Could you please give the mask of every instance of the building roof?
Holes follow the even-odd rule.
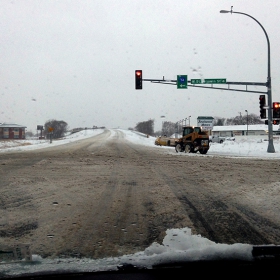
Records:
[[[1,123],[0,126],[0,128],[26,128],[26,126],[15,124],[5,123]]]
[[[247,125],[232,125],[230,126],[213,126],[212,132],[213,131],[246,131],[247,129]],[[268,125],[262,124],[257,124],[255,125],[248,125],[248,130],[251,131],[258,131],[262,130],[263,131],[267,131],[268,129]],[[277,131],[280,130],[279,127],[279,125],[272,125],[272,127],[273,131]]]
[[[197,119],[209,119],[213,120],[214,118],[215,117],[207,116],[198,116]]]

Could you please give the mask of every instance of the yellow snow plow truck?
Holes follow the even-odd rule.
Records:
[[[187,126],[183,126],[183,130],[182,137],[177,140],[175,144],[175,148],[176,152],[195,153],[199,151],[201,154],[205,154],[208,152],[209,148],[209,136],[207,131],[202,131],[200,127]]]

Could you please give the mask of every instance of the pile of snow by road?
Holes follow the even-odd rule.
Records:
[[[222,143],[210,143],[210,148],[207,155],[222,156],[246,157],[267,158],[280,158],[280,137],[274,137],[273,142],[275,153],[267,153],[268,145],[267,137],[265,136],[259,137],[249,136],[247,137],[235,137],[234,141],[230,138]],[[134,131],[122,130],[125,134],[128,140],[142,145],[151,146],[155,146],[154,142],[156,138],[152,137],[146,138],[147,136],[144,134],[136,134]],[[172,154],[175,152],[175,148],[171,147],[161,146],[160,149],[168,149]],[[187,154],[184,153],[178,153],[177,155],[183,156]],[[197,154],[188,154],[189,156],[191,155],[195,156]]]

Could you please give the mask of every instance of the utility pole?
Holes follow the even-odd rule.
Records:
[[[246,134],[248,137],[248,110],[245,110],[245,111],[247,114],[247,134]]]

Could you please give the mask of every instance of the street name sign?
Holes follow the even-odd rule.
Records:
[[[191,79],[191,84],[222,84],[226,83],[226,79],[224,78],[220,78],[218,79]]]
[[[184,89],[188,87],[188,76],[186,75],[177,75],[177,89]]]

